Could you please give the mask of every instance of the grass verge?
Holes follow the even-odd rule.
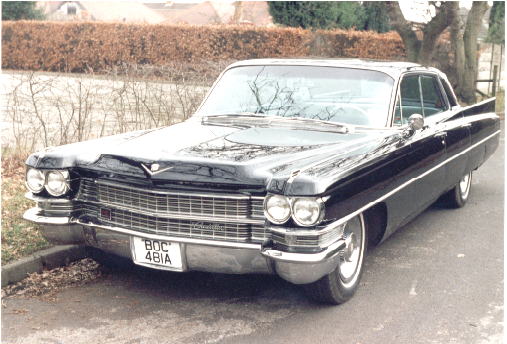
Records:
[[[3,265],[10,261],[26,256],[34,252],[51,247],[51,246],[42,236],[39,230],[39,226],[30,223],[23,219],[24,212],[33,206],[33,202],[26,199],[24,195],[27,191],[24,181],[24,166],[18,161],[14,159],[6,157],[2,157],[1,204],[1,264]]]

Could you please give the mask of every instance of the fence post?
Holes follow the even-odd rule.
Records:
[[[497,80],[497,76],[498,66],[496,65],[494,66],[493,75],[493,79],[492,96],[494,97],[496,94]]]

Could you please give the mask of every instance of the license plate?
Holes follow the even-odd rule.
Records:
[[[161,268],[175,268],[182,269],[182,263],[180,246],[178,243],[134,237],[133,238],[133,251],[134,263],[142,265],[148,265]]]

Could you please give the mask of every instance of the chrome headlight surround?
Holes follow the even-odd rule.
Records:
[[[54,196],[60,196],[66,194],[70,189],[70,183],[69,172],[64,170],[51,170],[46,173],[45,183],[45,187],[48,193]]]
[[[65,170],[39,170],[35,168],[28,167],[25,174],[25,184],[32,193],[40,193],[45,189],[50,195],[58,197],[67,194],[71,189],[71,184],[69,171]]]
[[[301,226],[308,227],[313,226],[319,224],[323,220],[325,213],[325,208],[324,201],[320,198],[305,197],[303,198],[297,198],[293,200],[292,205],[292,218],[297,224]],[[310,213],[311,214],[306,214],[307,218],[303,218],[304,212]],[[308,220],[308,215],[311,217]]]
[[[318,225],[324,219],[325,211],[325,204],[323,198],[305,197],[297,198],[299,197],[290,198],[280,195],[272,194],[268,194],[264,201],[264,213],[266,217],[270,222],[278,225],[286,223],[289,219],[291,217],[297,225],[304,227],[309,227]],[[297,216],[299,206],[303,204],[305,202],[310,205],[314,214],[311,217],[310,221],[303,219],[301,216]],[[282,216],[276,216],[277,213],[269,210],[277,206],[280,207],[282,204],[286,209]]]
[[[33,168],[29,168],[26,170],[25,177],[25,184],[31,192],[37,193],[41,192],[44,188],[45,184],[45,176],[43,172],[39,170]]]
[[[264,213],[267,218],[271,222],[275,224],[282,224],[288,221],[291,216],[291,209],[290,200],[283,196],[274,194],[269,194],[265,197],[263,208],[264,206]],[[275,207],[284,208],[280,210],[274,209]],[[277,212],[281,211],[282,212],[278,217]]]

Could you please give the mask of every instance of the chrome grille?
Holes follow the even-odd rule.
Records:
[[[115,185],[99,183],[84,179],[82,183],[82,193],[96,198],[100,202],[113,206],[117,206],[135,210],[139,210],[156,214],[172,214],[192,216],[201,216],[221,218],[248,219],[264,219],[263,210],[263,197],[250,197],[246,195],[202,195],[189,193],[163,192],[130,188]]]
[[[163,234],[177,236],[182,236],[203,239],[225,240],[246,241],[249,237],[249,229],[247,224],[233,223],[213,223],[197,221],[184,220],[164,218],[133,213],[128,211],[114,209],[111,213],[111,221],[103,221],[118,226],[145,231],[149,231],[158,234]]]
[[[270,237],[270,232],[264,227],[263,197],[243,195],[227,195],[187,193],[170,191],[159,191],[138,189],[105,183],[95,182],[89,179],[82,179],[79,199],[92,199],[94,204],[87,202],[83,202],[84,214],[98,218],[107,225],[154,233],[203,239],[235,241],[250,241],[261,242]],[[111,213],[110,219],[100,217],[100,207],[109,209]]]

